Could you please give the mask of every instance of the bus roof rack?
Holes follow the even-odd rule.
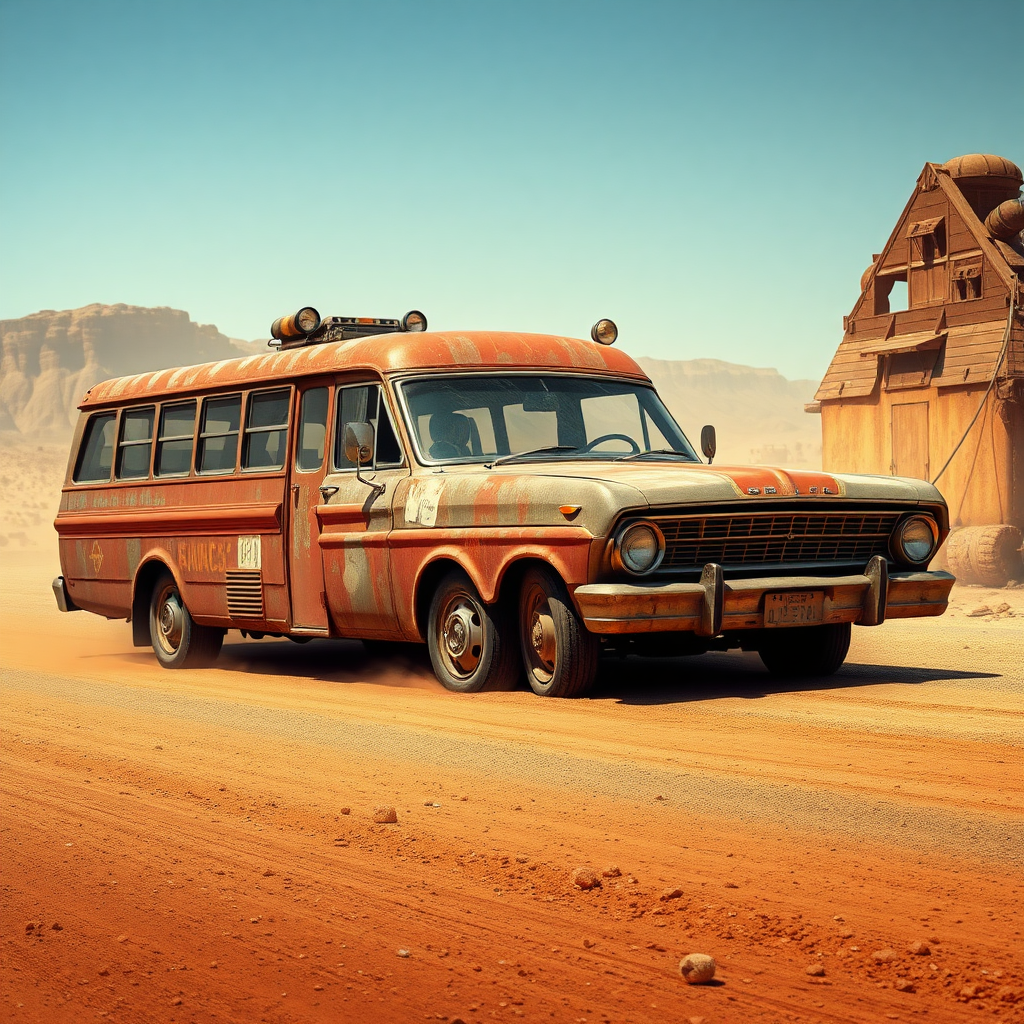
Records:
[[[427,321],[424,314],[416,310],[406,313],[401,319],[333,316],[322,319],[313,307],[305,307],[297,313],[274,321],[271,331],[273,338],[267,343],[270,347],[288,349],[305,345],[349,340],[368,336],[400,332],[424,332],[427,328]]]

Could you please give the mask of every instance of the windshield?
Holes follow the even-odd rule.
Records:
[[[695,462],[700,461],[654,389],[630,382],[585,376],[507,374],[503,375],[453,376],[405,381],[400,385],[412,435],[422,460],[436,462],[489,462],[512,456],[541,459],[583,458],[609,460],[651,452]]]

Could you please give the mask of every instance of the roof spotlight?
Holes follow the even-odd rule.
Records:
[[[427,329],[427,320],[424,314],[417,310],[413,310],[406,313],[403,317],[401,323],[402,330],[406,332],[425,332]]]
[[[283,342],[303,339],[314,332],[319,328],[321,321],[318,311],[312,307],[304,307],[295,314],[279,318],[272,324],[271,331],[272,337]]]
[[[605,345],[611,345],[616,341],[618,333],[617,327],[613,321],[609,319],[601,319],[591,328],[591,337],[595,342]]]

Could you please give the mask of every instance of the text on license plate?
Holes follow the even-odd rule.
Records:
[[[824,602],[824,591],[797,591],[795,592],[769,593],[765,595],[764,626],[769,627],[807,625],[823,622]]]

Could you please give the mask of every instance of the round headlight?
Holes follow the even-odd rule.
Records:
[[[592,327],[591,334],[592,340],[603,345],[610,345],[614,343],[617,338],[617,328],[614,322],[608,319],[601,319]]]
[[[317,330],[320,325],[321,319],[317,310],[312,307],[304,307],[297,312],[294,317],[295,323],[299,330],[305,334],[310,334]]]
[[[405,314],[402,320],[402,330],[406,332],[423,332],[427,330],[427,320],[424,314],[416,309]]]
[[[937,525],[931,518],[923,516],[911,516],[903,521],[897,528],[894,536],[895,544],[895,553],[903,560],[916,565],[926,563],[934,551],[938,537]]]
[[[618,561],[624,569],[633,574],[640,575],[653,571],[660,563],[664,555],[665,546],[663,534],[653,523],[639,522],[630,525],[623,529],[616,540],[615,552]]]

